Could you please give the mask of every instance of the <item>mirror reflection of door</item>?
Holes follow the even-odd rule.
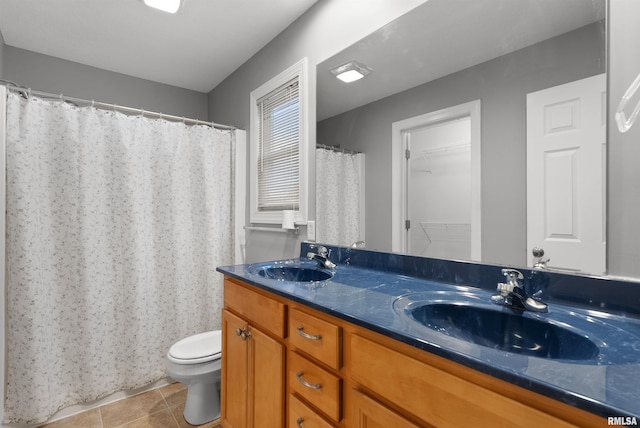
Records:
[[[408,221],[405,227],[407,235],[407,253],[426,257],[469,260],[471,256],[471,172],[470,117],[466,116],[408,130],[404,134],[407,168],[406,184]]]
[[[605,181],[606,175],[606,74],[601,74],[536,92],[527,95],[527,192],[528,258],[532,264],[532,248],[542,247],[549,260],[548,267],[600,275],[606,271]]]
[[[480,122],[480,101],[476,100],[393,123],[393,158],[392,165],[394,208],[392,212],[394,245],[394,250],[425,257],[467,260],[481,260],[481,243]]]

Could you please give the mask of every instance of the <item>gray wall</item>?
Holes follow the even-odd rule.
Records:
[[[608,227],[607,256],[608,274],[618,276],[640,278],[640,123],[636,123],[627,133],[621,133],[617,128],[614,117],[619,102],[640,71],[640,27],[638,23],[640,19],[640,3],[636,0],[616,0],[609,3],[609,86],[608,154],[609,158],[608,181]],[[629,116],[639,99],[637,92],[630,100],[624,111]]]
[[[527,93],[602,73],[605,69],[603,25],[593,24],[566,34],[445,77],[323,121],[316,126],[318,143],[366,152],[366,226],[367,248],[391,251],[391,131],[393,122],[481,98],[482,180],[482,258],[484,262],[526,266],[526,122],[525,102]]]
[[[56,94],[60,93],[73,97],[110,103],[196,119],[208,120],[207,94],[158,83],[113,72],[9,46],[4,46],[4,52],[0,51],[0,56],[2,77],[16,82],[21,86]]]

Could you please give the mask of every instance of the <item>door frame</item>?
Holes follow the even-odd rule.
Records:
[[[405,233],[404,222],[407,217],[406,182],[406,168],[404,144],[404,137],[407,132],[414,129],[464,117],[469,116],[471,124],[471,203],[472,210],[471,217],[471,259],[475,261],[481,261],[481,103],[480,99],[398,121],[392,123],[392,252],[405,252],[407,238]]]

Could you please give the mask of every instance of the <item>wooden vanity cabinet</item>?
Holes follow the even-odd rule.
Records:
[[[601,427],[606,425],[605,419],[484,374],[377,333],[237,281],[226,279],[225,284],[225,308],[223,312],[222,427],[355,428],[396,428],[469,426],[480,427]],[[251,339],[242,340],[242,328],[251,330]]]

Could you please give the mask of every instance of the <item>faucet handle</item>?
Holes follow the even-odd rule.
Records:
[[[323,257],[327,257],[328,253],[329,253],[328,249],[324,246],[322,245],[312,244],[308,247],[311,249],[316,249],[317,253],[315,253]]]
[[[508,297],[511,292],[513,292],[515,285],[510,282],[508,283],[497,283],[496,291],[498,292],[498,295],[494,296],[492,296],[492,300],[495,301],[503,300],[504,298]]]
[[[523,280],[524,278],[523,274],[519,271],[515,269],[510,269],[504,268],[506,269],[502,269],[502,273],[508,280],[509,284],[513,285],[518,286],[518,280]]]

